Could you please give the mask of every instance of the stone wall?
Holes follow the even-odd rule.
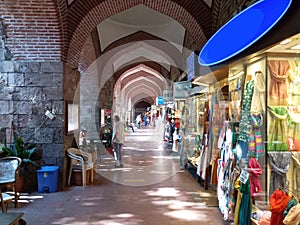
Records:
[[[57,165],[62,169],[64,164],[63,139],[63,133],[64,127],[63,118],[64,114],[63,89],[63,63],[56,61],[48,62],[12,61],[2,60],[0,63],[0,126],[5,132],[5,137],[8,142],[13,142],[19,135],[27,142],[32,143],[36,143],[38,148],[42,153],[42,158],[41,163],[44,165]],[[56,115],[56,119],[50,120],[45,114],[47,108]]]

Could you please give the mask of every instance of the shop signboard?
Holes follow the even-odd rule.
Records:
[[[187,66],[187,79],[188,81],[192,80],[195,76],[200,75],[199,68],[200,67],[198,63],[197,62],[197,58],[198,58],[196,54],[193,51],[188,57],[186,62]]]
[[[168,102],[173,101],[173,90],[171,89],[167,89],[169,90],[163,90],[163,97],[165,102]]]
[[[192,88],[192,83],[189,81],[184,81],[180,82],[175,82],[173,86],[173,99],[183,99],[189,97],[189,92]]]
[[[212,66],[231,58],[252,45],[268,32],[283,16],[291,5],[292,0],[260,0],[238,14],[217,31],[207,42],[200,52],[198,60],[201,66]]]
[[[163,96],[160,96],[156,97],[156,105],[164,105],[165,104]]]

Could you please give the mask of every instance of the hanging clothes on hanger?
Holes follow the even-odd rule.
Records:
[[[242,225],[251,225],[251,205],[250,188],[250,181],[249,178],[245,184],[241,183],[240,192],[242,193],[242,197],[240,210],[239,217],[239,224]]]

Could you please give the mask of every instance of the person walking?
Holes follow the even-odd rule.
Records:
[[[134,128],[133,124],[129,122],[129,119],[127,119],[126,124],[126,126],[132,129],[132,132],[134,132]]]
[[[136,118],[136,121],[138,129],[140,129],[141,121],[142,121],[141,114],[138,114]]]
[[[115,168],[116,167],[123,167],[122,158],[122,154],[121,152],[124,141],[124,127],[118,115],[115,115],[114,118],[114,122],[112,139],[113,145],[114,154],[116,162]]]

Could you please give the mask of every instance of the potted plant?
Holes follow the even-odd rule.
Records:
[[[6,156],[14,156],[18,157],[23,160],[22,161],[20,168],[20,176],[19,181],[20,185],[23,184],[24,176],[28,174],[27,171],[30,166],[31,165],[35,167],[39,167],[39,163],[36,160],[35,153],[37,152],[37,148],[35,144],[33,144],[25,143],[21,137],[19,136],[14,143],[13,143],[9,145],[6,144],[6,141],[4,141],[4,146],[2,147],[2,151],[4,152]]]

